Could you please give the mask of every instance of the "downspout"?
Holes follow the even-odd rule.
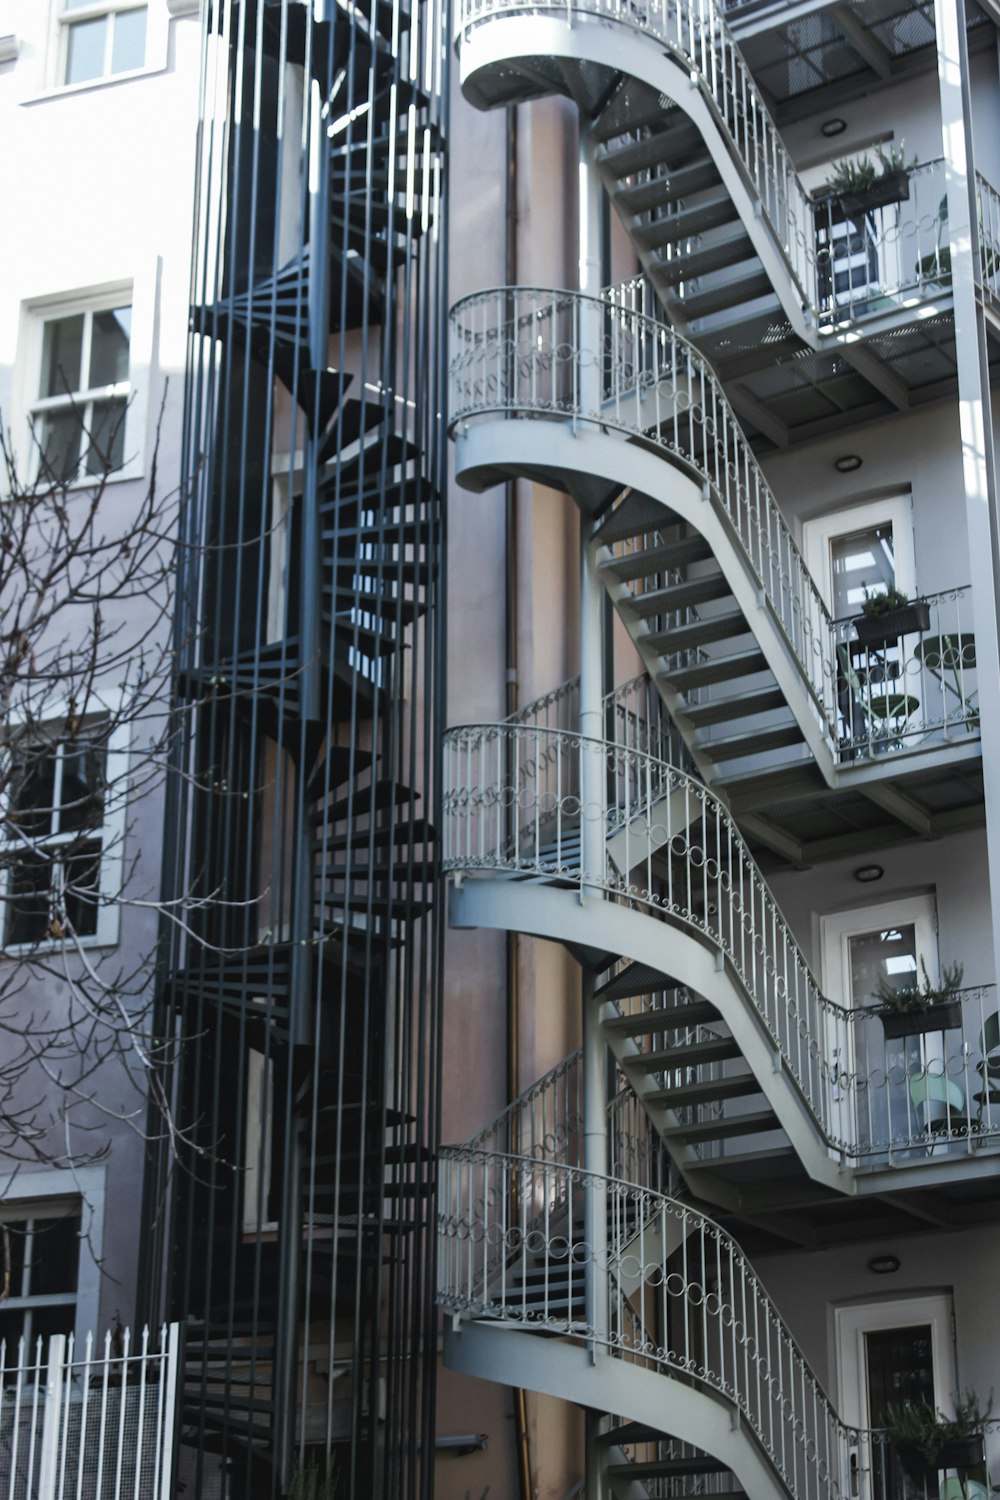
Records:
[[[515,480],[505,481],[504,588],[505,630],[505,703],[507,717],[517,710],[519,696],[518,667],[518,624],[519,618],[517,493]],[[517,283],[518,180],[518,123],[517,106],[509,106],[505,116],[505,149],[506,153],[504,282],[509,288]],[[505,941],[505,955],[507,1066],[507,1101],[511,1104],[519,1095],[520,1013],[518,974],[519,947],[517,934],[508,930]],[[519,1500],[532,1500],[531,1470],[525,1390],[516,1386],[512,1391],[515,1449]]]

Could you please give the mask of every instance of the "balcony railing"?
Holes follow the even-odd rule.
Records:
[[[115,1338],[109,1332],[100,1348],[89,1334],[81,1350],[72,1336],[0,1345],[0,1490],[8,1500],[159,1500],[171,1500],[178,1371],[178,1328],[171,1324],[155,1339],[147,1329],[134,1341],[127,1329]]]
[[[946,1024],[943,1011],[915,1041],[889,1037],[878,1014],[850,1009],[826,997],[728,811],[700,782],[650,755],[565,732],[500,724],[451,729],[445,739],[443,811],[444,868],[454,872],[509,872],[572,888],[596,890],[710,943],[721,953],[800,1091],[827,1146],[847,1159],[975,1153],[1000,1138],[1000,1019],[993,987],[970,989],[961,995],[959,1021]],[[600,867],[583,868],[583,823],[604,823]],[[607,792],[604,808],[581,805],[581,788],[598,783]],[[597,777],[586,763],[591,756],[601,763]]]
[[[928,620],[923,630],[889,634],[881,642],[866,645],[859,640],[853,618],[833,623],[837,666],[840,760],[847,763],[861,756],[878,756],[930,747],[958,738],[966,739],[979,733],[978,681],[971,590],[967,586],[923,598]]]

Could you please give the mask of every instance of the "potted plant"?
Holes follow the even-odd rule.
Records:
[[[875,159],[865,155],[856,161],[842,160],[834,163],[829,176],[823,187],[823,196],[836,199],[845,213],[850,215],[867,212],[876,208],[907,200],[909,196],[909,171],[917,163],[915,158],[906,162],[903,142],[898,146],[885,151],[880,147],[876,148]]]
[[[941,984],[933,986],[921,956],[922,982],[916,978],[895,988],[884,974],[879,976],[872,997],[877,1003],[877,1013],[882,1021],[885,1038],[890,1039],[961,1027],[961,1002],[956,998],[964,978],[964,966],[957,962],[943,968]]]
[[[985,1426],[992,1410],[992,1394],[985,1410],[981,1409],[978,1397],[974,1391],[967,1391],[956,1400],[955,1417],[946,1418],[926,1399],[887,1406],[886,1412],[887,1428],[905,1471],[918,1486],[933,1484],[940,1469],[972,1470],[985,1464]]]
[[[928,629],[930,621],[929,605],[923,600],[910,600],[898,589],[891,587],[882,592],[870,594],[865,583],[865,601],[862,607],[862,613],[853,620],[859,641],[869,647],[885,646],[903,635]]]

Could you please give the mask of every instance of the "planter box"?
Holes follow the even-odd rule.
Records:
[[[863,615],[855,617],[853,621],[859,641],[866,646],[875,647],[888,645],[903,635],[927,631],[930,623],[929,605],[924,601],[915,601],[907,605],[879,616]]]
[[[961,1004],[958,1000],[930,1006],[927,1010],[880,1016],[886,1039],[892,1039],[938,1031],[961,1028]]]
[[[907,1443],[897,1443],[896,1447],[902,1467],[911,1480],[920,1488],[925,1488],[928,1496],[937,1493],[937,1478],[939,1471],[948,1469],[969,1470],[982,1466],[985,1462],[985,1448],[982,1433],[946,1443],[940,1450],[933,1466],[929,1465],[918,1448]]]
[[[877,208],[908,200],[910,195],[908,172],[896,172],[881,177],[862,191],[842,193],[837,196],[845,214],[850,215],[862,214]]]

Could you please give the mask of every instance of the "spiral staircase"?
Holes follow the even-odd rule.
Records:
[[[917,1064],[883,1040],[876,1016],[847,1010],[824,997],[727,802],[741,779],[768,777],[775,794],[804,773],[831,794],[849,785],[892,807],[889,764],[905,768],[908,745],[886,733],[865,759],[850,741],[850,652],[793,540],[728,394],[734,370],[814,357],[840,339],[817,261],[814,210],[723,18],[711,0],[572,0],[566,5],[460,0],[455,32],[463,93],[482,110],[563,94],[580,110],[581,161],[613,201],[643,269],[638,281],[599,294],[509,286],[469,295],[452,310],[451,415],[458,483],[474,492],[521,478],[567,493],[581,511],[584,571],[597,576],[627,629],[671,728],[627,743],[552,727],[542,715],[455,728],[446,735],[442,815],[451,925],[524,933],[565,944],[588,975],[583,1004],[617,1079],[597,1163],[593,1146],[606,1068],[569,1058],[474,1140],[439,1155],[439,1304],[450,1314],[445,1360],[458,1371],[572,1400],[592,1412],[587,1496],[868,1497],[898,1477],[884,1435],[842,1423],[746,1257],[753,1249],[871,1235],[911,1223],[947,1224],[958,1205],[987,1219],[1000,1127],[983,1037],[993,993],[963,995],[960,1038],[944,1043],[943,1073],[960,1069],[962,1087],[937,1098]],[[894,387],[877,339],[853,326],[839,354],[878,390]],[[979,756],[978,733],[962,705],[964,741],[949,738],[949,721],[925,722],[943,765]]]

